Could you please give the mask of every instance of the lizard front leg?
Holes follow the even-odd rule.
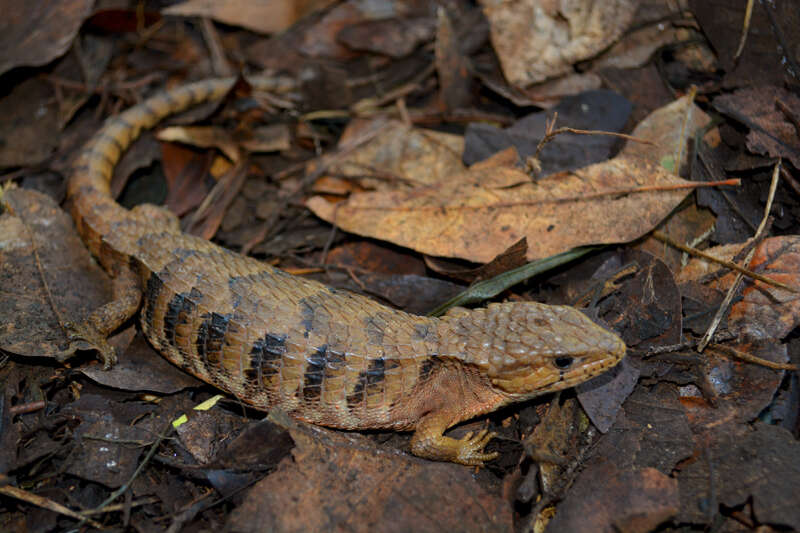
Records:
[[[139,307],[141,300],[141,292],[137,275],[129,264],[117,266],[114,270],[115,275],[112,279],[113,300],[94,310],[86,320],[80,323],[65,323],[64,327],[68,331],[70,340],[76,342],[78,349],[93,349],[97,350],[105,368],[109,369],[117,360],[114,348],[106,342],[108,335],[114,331],[135,314]]]
[[[413,454],[424,458],[442,461],[448,461],[471,466],[482,466],[485,461],[493,460],[498,456],[498,452],[486,453],[482,450],[496,434],[485,429],[476,433],[470,432],[460,439],[447,437],[443,434],[451,424],[452,417],[447,413],[433,412],[426,415],[417,423],[416,428],[411,440],[411,450]]]

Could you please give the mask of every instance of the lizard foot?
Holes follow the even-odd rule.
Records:
[[[477,466],[482,466],[485,461],[491,461],[499,456],[499,452],[485,453],[483,451],[484,447],[498,434],[491,432],[487,429],[483,429],[475,434],[469,432],[456,442],[459,442],[457,458],[453,461],[464,465]]]
[[[109,370],[117,361],[115,349],[108,343],[106,337],[94,327],[88,323],[78,324],[66,321],[63,325],[71,345],[78,349],[85,350],[89,350],[93,349],[97,351],[105,370]]]
[[[476,433],[470,432],[463,437],[459,439],[444,436],[438,427],[428,428],[422,426],[413,434],[411,442],[411,450],[413,454],[424,458],[443,461],[449,461],[470,466],[482,466],[485,461],[493,460],[500,454],[496,452],[486,454],[483,449],[496,434],[487,430],[482,430]]]

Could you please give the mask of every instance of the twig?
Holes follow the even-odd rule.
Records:
[[[733,61],[736,62],[739,58],[744,48],[747,38],[749,31],[752,13],[754,4],[754,0],[748,0],[745,11],[745,15],[742,28],[742,31],[739,44],[733,58]]]
[[[696,348],[701,339],[691,338],[683,342],[669,345],[652,346],[645,350],[640,350],[633,348],[628,349],[629,352],[638,354],[643,358],[647,358],[663,354],[677,352]],[[717,343],[723,342],[737,338],[736,334],[726,330],[715,334],[713,341]]]
[[[21,414],[25,414],[34,412],[45,408],[47,403],[43,400],[41,400],[13,406],[8,408],[8,413],[10,417],[13,417]]]
[[[675,155],[675,166],[674,171],[677,176],[680,172],[683,160],[684,152],[688,143],[688,136],[686,135],[686,131],[689,126],[690,118],[692,115],[693,106],[697,91],[697,86],[692,85],[687,95],[688,99],[687,108],[682,121],[679,141],[677,148],[677,152]]]
[[[131,501],[130,503],[122,503],[109,505],[99,510],[93,510],[83,511],[81,515],[85,516],[95,514],[101,514],[109,512],[113,512],[124,511],[126,507],[130,508],[157,503],[160,501],[158,497],[153,496],[151,497],[145,497],[141,499]]]
[[[13,486],[8,485],[6,486],[0,486],[0,494],[15,498],[37,506],[81,521],[81,523],[85,522],[95,528],[99,529],[103,528],[102,524],[84,517],[79,513],[61,504],[49,499]]]
[[[353,269],[349,267],[344,267],[344,269],[349,276],[358,286],[364,293],[368,292],[368,288],[366,286],[356,275]]]
[[[775,99],[775,104],[789,121],[794,125],[796,133],[800,136],[800,120],[792,110],[783,102],[779,99]]]
[[[671,191],[678,190],[720,186],[740,186],[740,179],[729,179],[712,182],[695,182],[661,185],[654,185],[622,189],[611,190],[577,196],[573,196],[558,198],[549,198],[541,200],[513,202],[501,202],[482,205],[459,205],[449,206],[445,205],[411,206],[344,206],[348,209],[405,211],[426,211],[494,209],[575,202],[581,202],[599,199],[610,196],[620,196],[639,193]]]
[[[235,74],[225,55],[219,35],[212,21],[206,17],[201,17],[201,28],[203,36],[209,50],[213,71],[216,76],[227,77]]]
[[[707,346],[713,351],[715,350],[725,355],[733,357],[755,364],[773,369],[788,370],[795,370],[799,369],[796,365],[787,363],[777,363],[727,346],[711,343]]]
[[[799,290],[785,284],[762,275],[745,268],[733,262],[721,259],[694,248],[682,244],[674,240],[659,230],[654,230],[652,236],[656,239],[691,255],[702,258],[708,261],[719,264],[747,276],[773,286],[795,293],[800,292]]]
[[[127,481],[100,504],[96,508],[89,510],[83,512],[83,519],[90,522],[87,516],[93,514],[106,510],[115,499],[122,495],[128,490],[132,483],[140,474],[144,468],[151,460],[161,443],[166,437],[167,431],[171,431],[171,421],[158,436],[151,446],[142,462],[137,467],[135,471]]]
[[[739,272],[736,277],[706,332],[697,348],[698,352],[702,352],[710,341],[721,321],[723,317],[727,312],[743,278],[743,274]],[[775,193],[779,179],[781,164],[780,158],[774,168],[772,179],[762,221],[757,230],[754,236],[755,241],[760,239],[762,233],[766,227],[770,214]],[[755,248],[748,253],[743,263],[749,265],[755,253]]]
[[[789,185],[795,193],[796,195],[800,196],[800,184],[786,169],[782,167],[781,170],[781,174],[785,182],[789,184]]]
[[[621,133],[598,130],[584,130],[567,127],[563,127],[554,129],[558,116],[557,111],[550,120],[547,120],[545,128],[545,134],[538,144],[535,153],[529,160],[533,160],[538,172],[538,163],[540,160],[540,154],[545,145],[555,138],[558,135],[564,133],[571,133],[581,135],[603,135],[619,137],[627,140],[651,145],[655,145],[654,142],[629,135]]]

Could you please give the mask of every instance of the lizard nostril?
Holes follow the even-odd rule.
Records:
[[[554,363],[556,367],[562,370],[568,369],[573,363],[574,359],[570,357],[563,356],[555,358]]]

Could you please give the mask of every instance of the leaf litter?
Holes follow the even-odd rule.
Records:
[[[0,408],[0,529],[64,530],[85,522],[97,528],[275,530],[346,528],[360,530],[620,530],[797,528],[797,389],[796,294],[773,284],[797,287],[797,191],[796,31],[783,3],[756,4],[738,64],[730,60],[741,39],[744,6],[585,1],[559,5],[528,0],[516,6],[451,2],[439,10],[420,2],[319,2],[289,13],[286,3],[250,3],[246,9],[268,14],[257,21],[237,2],[123,5],[90,13],[78,0],[62,0],[52,12],[81,14],[60,27],[29,17],[39,31],[4,48],[7,65],[32,65],[8,72],[0,104],[16,119],[0,126],[3,156],[0,267],[0,342],[4,391]],[[454,437],[489,426],[501,435],[492,445],[502,456],[479,472],[407,456],[407,434],[351,434],[304,426],[272,412],[269,421],[230,399],[200,411],[193,409],[216,392],[167,365],[129,323],[114,338],[125,361],[108,373],[66,345],[60,322],[82,315],[108,297],[109,284],[52,200],[4,184],[40,185],[60,200],[58,189],[43,178],[63,175],[71,155],[102,119],[166,86],[235,69],[244,64],[273,68],[304,80],[297,95],[253,95],[241,83],[224,102],[183,114],[171,142],[139,141],[113,188],[128,203],[163,200],[199,233],[299,274],[370,295],[422,314],[460,293],[471,294],[459,280],[477,280],[470,297],[572,304],[624,336],[630,351],[619,371],[564,393],[502,411],[454,429]],[[755,272],[736,289],[729,268],[694,257],[698,248]],[[775,157],[784,158],[770,220],[763,213]],[[728,292],[732,296],[705,351],[696,348]],[[266,23],[285,30],[270,37],[240,29]],[[622,132],[636,139],[561,132],[576,130]],[[167,13],[182,9],[211,18],[196,22]],[[163,432],[176,419],[187,420],[173,433]],[[766,234],[749,241],[763,218]],[[369,243],[352,254],[347,247],[358,241]]]

